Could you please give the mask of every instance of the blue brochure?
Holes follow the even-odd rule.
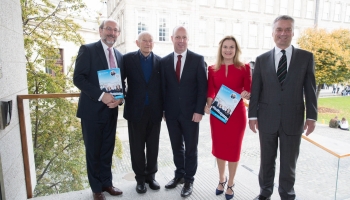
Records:
[[[234,110],[241,99],[241,95],[229,88],[224,85],[222,85],[213,101],[212,105],[211,106],[211,114],[223,122],[226,123]]]
[[[105,92],[109,93],[113,95],[115,99],[119,99],[124,98],[122,85],[121,82],[121,78],[120,69],[118,68],[112,68],[114,69],[110,69],[97,71],[99,80],[100,88],[103,92]]]

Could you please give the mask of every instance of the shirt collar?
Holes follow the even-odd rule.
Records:
[[[293,50],[292,45],[290,45],[290,46],[283,50],[287,51],[285,52],[291,55],[292,53],[292,48]],[[278,48],[280,47],[275,46],[275,55],[276,55],[280,53],[282,49]]]
[[[146,59],[144,60],[149,60],[147,59],[151,58],[153,52],[150,53],[147,57],[142,54],[140,50],[138,50],[139,53],[141,58]]]
[[[104,50],[106,51],[109,47],[101,40],[100,41]],[[112,46],[111,48],[113,48]]]
[[[186,54],[187,56],[187,48],[183,53],[179,54],[174,51],[174,57],[177,57],[178,55],[182,55],[183,58]]]

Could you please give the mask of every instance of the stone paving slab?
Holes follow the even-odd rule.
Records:
[[[338,178],[338,188],[337,199],[346,200],[350,200],[350,159],[338,159],[307,141],[302,140],[300,154],[297,167],[295,188],[298,200],[313,200],[334,199],[336,183],[337,168],[339,165]],[[154,191],[149,188],[146,194],[137,194],[135,190],[136,183],[134,179],[134,175],[131,168],[130,156],[126,122],[122,120],[118,120],[118,137],[121,139],[123,147],[123,157],[120,159],[114,158],[113,178],[114,185],[123,190],[124,194],[120,197],[113,197],[108,194],[106,195],[107,199],[184,199],[180,196],[181,186],[171,190],[164,189],[164,185],[173,178],[174,165],[172,159],[172,152],[170,142],[165,123],[162,121],[159,152],[159,170],[156,177],[161,186],[160,191]],[[215,189],[218,183],[218,173],[215,160],[211,153],[211,141],[209,119],[206,114],[201,123],[200,128],[198,168],[194,185],[194,191],[192,195],[185,199],[225,199],[224,195],[215,196]],[[253,199],[258,195],[259,191],[258,179],[257,175],[259,170],[260,154],[259,137],[247,128],[243,141],[241,159],[235,179],[236,184],[235,189],[235,199]],[[338,129],[332,129],[324,125],[317,124],[314,134],[338,140],[348,144],[350,143],[350,132],[346,132]],[[88,188],[87,190],[73,192],[45,197],[41,197],[35,198],[35,200],[80,199],[91,199],[91,192]],[[278,193],[279,155],[276,161],[276,172],[274,192],[271,199],[275,200],[280,199]]]

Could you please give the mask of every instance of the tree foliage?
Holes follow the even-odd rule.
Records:
[[[335,83],[343,82],[350,79],[350,31],[346,29],[340,29],[328,32],[324,29],[319,29],[309,28],[303,32],[298,40],[298,43],[301,48],[309,51],[314,54],[315,64],[315,68],[316,84],[318,85],[317,92],[317,96],[319,96],[319,93],[324,83],[329,85]]]
[[[31,100],[30,105],[32,128],[34,155],[36,170],[37,185],[34,192],[35,196],[66,192],[74,190],[79,190],[83,189],[86,182],[86,176],[85,163],[84,154],[84,150],[79,120],[75,116],[77,106],[75,101],[71,99],[59,99],[45,99]],[[80,26],[72,20],[80,11],[86,7],[82,0],[68,0],[60,1],[55,4],[48,0],[21,0],[23,29],[25,53],[28,83],[28,92],[31,94],[64,93],[70,92],[73,87],[71,79],[71,70],[64,74],[61,66],[55,63],[61,57],[58,51],[59,41],[67,41],[79,45],[84,43],[83,39],[77,32]],[[54,75],[45,72],[45,68],[52,70]]]

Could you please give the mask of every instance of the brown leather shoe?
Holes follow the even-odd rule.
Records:
[[[103,193],[93,193],[93,196],[94,200],[106,200],[106,199]]]
[[[107,192],[111,195],[114,196],[121,195],[123,192],[119,189],[113,186],[108,187],[102,188],[102,191],[106,191]]]

